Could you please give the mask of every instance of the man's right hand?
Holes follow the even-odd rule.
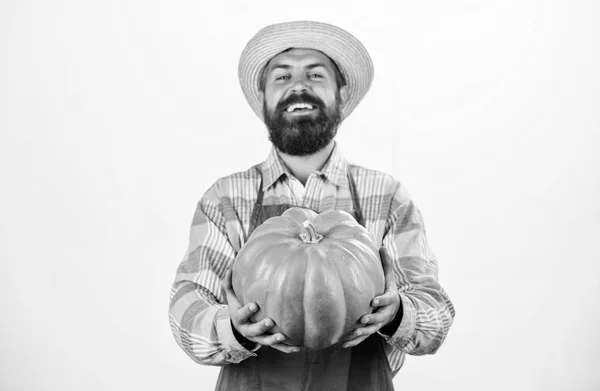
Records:
[[[225,277],[222,281],[222,285],[226,294],[231,321],[234,328],[242,337],[257,344],[269,346],[285,353],[291,353],[299,351],[298,347],[287,345],[282,343],[285,339],[284,335],[280,333],[271,334],[267,333],[276,323],[270,318],[263,319],[258,322],[252,322],[250,318],[258,309],[258,305],[253,302],[248,303],[244,306],[238,301],[233,290],[232,283],[232,270],[227,270]]]

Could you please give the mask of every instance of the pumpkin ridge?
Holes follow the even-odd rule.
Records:
[[[275,262],[264,262],[271,257],[265,256],[275,250],[289,250],[291,239],[278,241],[275,247],[266,247],[261,243],[257,241],[254,246],[249,242],[238,254],[234,262],[234,267],[237,266],[233,285],[236,296],[243,306],[250,301],[257,301],[255,296],[249,299],[245,297],[245,293],[253,292],[252,287],[256,284],[262,283],[260,280],[249,280],[246,276],[250,274],[257,274],[265,277],[265,270],[269,271],[269,265]],[[237,284],[241,285],[238,287],[239,293],[235,290]],[[251,257],[248,257],[246,253],[250,253]],[[245,261],[238,262],[240,258]],[[267,277],[274,273],[268,273]],[[250,262],[246,261],[250,258]]]
[[[340,277],[344,279],[353,281],[353,284],[349,284],[345,285],[346,293],[349,297],[365,297],[364,302],[354,301],[350,301],[347,313],[347,321],[346,325],[354,329],[360,317],[372,311],[370,304],[371,298],[378,294],[378,285],[383,286],[383,280],[377,282],[373,277],[372,273],[368,272],[373,268],[365,264],[362,260],[362,256],[352,251],[347,248],[348,244],[334,243],[330,251],[331,253],[334,248],[344,255],[336,257],[344,265],[340,269]],[[368,283],[364,280],[366,276]]]
[[[323,295],[315,295],[315,290],[318,291],[324,288],[334,288],[336,291],[329,295],[338,296],[340,286],[343,285],[338,276],[331,278],[332,272],[335,268],[329,258],[330,256],[320,244],[313,245],[306,244],[306,250],[305,254],[306,258],[306,272],[304,276],[305,280],[304,289],[303,303],[305,317],[303,321],[304,327],[304,338],[308,337],[312,341],[317,341],[310,346],[311,349],[320,349],[329,345],[337,336],[334,332],[340,316],[340,310]],[[328,264],[330,270],[326,270],[321,264]],[[335,286],[331,284],[332,280],[336,282]],[[323,327],[329,326],[328,330]]]
[[[332,242],[331,245],[342,248],[359,264],[361,268],[369,278],[371,280],[373,289],[373,295],[378,295],[383,293],[385,282],[379,277],[383,276],[383,273],[375,273],[372,271],[381,269],[381,264],[378,255],[374,255],[373,251],[375,250],[361,242],[346,242],[343,247],[338,243]],[[380,292],[375,291],[377,286],[381,286],[382,291]],[[368,259],[364,256],[360,256],[359,254],[369,255]],[[372,268],[377,264],[378,268]]]
[[[306,261],[304,262],[306,265],[304,272],[304,279],[305,283],[303,289],[302,296],[301,294],[302,300],[303,318],[301,321],[304,326],[303,328],[304,330],[302,337],[303,345],[305,345],[306,339],[307,330],[309,329],[309,319],[313,316],[306,316],[307,306],[306,308],[307,298],[307,291],[308,291],[306,282],[310,281],[309,276],[309,259],[308,254],[310,250],[311,245],[306,243],[302,243],[305,249],[304,253]]]
[[[329,210],[322,213],[315,218],[315,223],[320,226],[318,228],[323,229],[322,233],[326,232],[339,225],[345,225],[349,223],[359,224],[352,215],[345,211],[341,210]]]
[[[303,297],[305,290],[305,285],[292,282],[288,282],[290,275],[301,274],[305,273],[307,263],[294,261],[300,256],[303,251],[302,246],[295,246],[293,250],[288,250],[277,265],[273,274],[267,285],[268,294],[265,294],[265,304],[264,306],[266,314],[275,321],[275,327],[270,332],[280,332],[284,334],[287,342],[294,344],[302,343],[305,337],[304,332],[304,327],[298,327],[301,323],[303,326],[305,317],[304,308],[304,301],[297,302],[290,305],[290,298],[297,297]],[[295,273],[290,272],[290,264],[301,268],[304,270],[296,270]],[[294,292],[294,288],[299,290]],[[287,302],[288,306],[284,306]]]
[[[306,323],[307,319],[306,312],[305,308],[306,308],[305,304],[306,302],[305,298],[306,292],[306,284],[302,284],[301,289],[302,287],[302,293],[298,297],[302,297],[302,301],[299,307],[300,308],[299,315],[300,319],[297,319],[297,324],[301,324],[305,326],[301,328],[300,333],[298,338],[302,343],[304,345],[306,337]],[[306,276],[307,271],[308,267],[308,262],[301,262],[304,266],[303,274]],[[303,242],[298,245],[303,249],[299,251],[302,251],[305,256],[307,252]]]
[[[275,322],[275,326],[267,332],[271,333],[282,332],[286,337],[286,341],[291,338],[296,339],[297,330],[289,319],[296,319],[291,315],[303,316],[302,311],[297,311],[297,309],[282,311],[282,304],[286,304],[290,292],[282,292],[281,288],[286,286],[286,281],[289,276],[289,263],[288,258],[293,258],[297,256],[296,251],[285,251],[278,261],[270,262],[265,262],[266,257],[258,258],[262,260],[253,263],[268,263],[270,271],[267,276],[259,270],[251,269],[248,274],[258,278],[249,279],[245,277],[244,281],[249,280],[248,285],[244,286],[243,291],[247,293],[249,298],[248,302],[253,301],[259,305],[259,311],[251,317],[253,322],[257,322],[267,317],[271,318]],[[262,253],[269,253],[275,249],[271,246]],[[289,250],[289,246],[281,245],[276,248]],[[287,285],[287,287],[299,287],[303,289],[303,285]],[[294,261],[294,265],[300,266],[304,263]],[[267,257],[272,259],[277,254]]]
[[[343,307],[343,313],[347,315],[345,315],[345,320],[344,327],[342,331],[342,334],[350,324],[352,320],[351,318],[352,314],[350,312],[347,304],[349,300],[349,296],[347,292],[345,284],[340,282],[341,289],[344,300],[342,301]],[[338,279],[342,280],[342,274],[339,267],[338,268],[337,262],[331,260],[328,262],[332,263],[337,273]],[[342,335],[334,335],[334,341],[341,337],[343,337],[343,333]],[[338,242],[338,247],[342,249],[348,251],[344,247],[339,245]]]
[[[366,232],[365,233],[366,229],[355,222],[354,223],[346,221],[338,225],[333,227],[325,235],[333,239],[347,239],[348,237],[352,237],[357,239],[361,239],[366,236],[372,241],[370,233]],[[364,228],[357,232],[357,226]]]

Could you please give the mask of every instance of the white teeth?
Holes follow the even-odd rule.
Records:
[[[286,110],[287,112],[291,112],[295,110],[296,109],[308,109],[310,110],[314,108],[312,105],[305,103],[297,103],[290,105]]]

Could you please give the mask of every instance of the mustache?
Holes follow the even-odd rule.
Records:
[[[278,103],[275,110],[279,112],[283,111],[292,104],[299,103],[305,103],[310,104],[320,109],[323,109],[325,105],[323,101],[318,97],[305,92],[298,94],[293,94]]]

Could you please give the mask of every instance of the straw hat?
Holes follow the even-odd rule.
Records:
[[[347,82],[348,98],[342,105],[342,119],[346,118],[355,108],[366,94],[371,84],[374,74],[372,61],[366,49],[353,35],[342,29],[329,24],[311,21],[296,21],[270,25],[260,30],[248,43],[241,54],[238,70],[238,74],[241,86],[247,100],[254,111],[263,122],[262,108],[259,85],[261,72],[271,58],[289,48],[305,48],[319,50],[332,59],[337,65]]]

